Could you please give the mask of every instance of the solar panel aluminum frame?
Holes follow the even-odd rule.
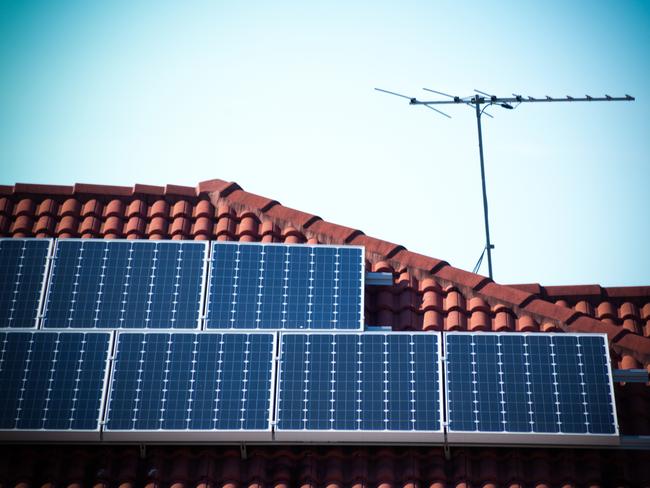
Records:
[[[537,446],[545,444],[559,445],[594,446],[616,446],[620,444],[619,429],[615,400],[610,353],[606,334],[598,333],[560,333],[510,332],[473,332],[452,331],[442,333],[445,341],[445,354],[443,362],[445,380],[444,384],[445,396],[445,414],[448,415],[449,409],[447,347],[446,336],[457,335],[478,335],[485,334],[510,336],[514,334],[524,336],[560,336],[564,337],[571,336],[579,337],[592,336],[603,338],[605,345],[610,397],[612,401],[613,418],[615,430],[614,434],[552,433],[518,432],[488,431],[455,431],[449,429],[448,420],[446,426],[447,442],[451,445],[492,445],[496,444],[505,445]]]
[[[49,242],[46,258],[45,269],[44,269],[38,303],[33,327],[11,328],[6,328],[3,330],[20,330],[27,331],[41,328],[40,327],[40,321],[42,317],[47,288],[49,283],[49,277],[55,240],[51,238],[19,238],[5,237],[0,239],[0,241],[6,240],[15,241],[37,241],[41,242],[45,241]]]
[[[95,442],[101,440],[101,427],[104,415],[107,395],[114,343],[114,332],[106,330],[49,330],[45,331],[28,329],[26,330],[6,330],[2,332],[13,333],[28,332],[37,334],[41,333],[50,334],[70,334],[74,333],[91,334],[103,334],[108,335],[107,351],[106,356],[106,364],[102,383],[100,405],[98,411],[97,425],[96,429],[88,430],[71,429],[69,430],[55,430],[45,429],[33,430],[11,429],[0,429],[0,441],[5,442],[43,442],[48,443],[71,442]]]
[[[59,243],[63,241],[70,242],[74,241],[111,243],[116,242],[141,243],[145,245],[166,244],[179,244],[191,242],[204,247],[203,258],[203,267],[200,287],[199,302],[197,306],[198,313],[197,324],[196,328],[156,328],[154,329],[142,327],[100,327],[96,328],[92,327],[85,328],[57,327],[46,327],[41,323],[40,328],[53,331],[64,330],[100,330],[107,331],[120,330],[138,332],[149,330],[162,332],[175,331],[183,331],[190,332],[202,329],[203,319],[203,312],[205,303],[207,282],[207,270],[209,263],[209,245],[210,241],[186,240],[173,240],[169,239],[153,240],[113,239],[108,240],[104,239],[65,238],[67,239],[55,239],[48,262],[48,274],[47,287],[43,295],[39,318],[43,319],[45,317],[46,307],[50,293],[52,273],[55,266],[56,254]]]
[[[202,316],[204,319],[202,330],[236,331],[243,332],[254,330],[265,331],[310,331],[333,332],[331,331],[348,332],[363,331],[365,328],[364,313],[365,307],[365,246],[322,244],[267,243],[253,242],[225,241],[210,241],[210,254],[208,260],[207,283],[204,288],[206,296]],[[212,276],[212,264],[213,246],[217,245],[264,246],[289,247],[339,248],[355,248],[361,250],[361,267],[360,290],[359,325],[359,329],[338,329],[334,328],[312,329],[301,329],[276,327],[262,328],[239,328],[209,327],[207,323],[207,317],[210,298],[210,292]]]
[[[203,331],[185,330],[125,330],[116,331],[114,351],[112,359],[115,360],[120,335],[133,333],[144,334],[226,334],[265,334],[273,336],[271,366],[268,429],[260,430],[248,430],[244,429],[234,430],[174,430],[170,429],[150,430],[110,430],[106,428],[115,367],[111,368],[110,377],[108,382],[101,436],[102,441],[118,443],[122,442],[187,443],[231,444],[245,442],[265,442],[272,441],[273,409],[275,398],[277,375],[276,376],[278,334],[273,331],[250,330],[246,331],[216,330]]]
[[[396,331],[383,332],[379,331],[346,331],[311,330],[307,331],[281,331],[278,346],[278,360],[279,364],[276,384],[277,385],[274,418],[274,441],[291,443],[295,442],[316,444],[325,443],[366,444],[370,443],[385,444],[442,444],[445,440],[444,420],[445,410],[445,405],[443,393],[444,387],[442,365],[442,334],[438,332]],[[279,417],[279,403],[277,399],[280,395],[280,381],[282,369],[281,344],[283,335],[301,335],[303,334],[316,335],[320,334],[343,335],[358,335],[366,337],[372,335],[428,335],[435,334],[437,338],[438,387],[439,423],[441,429],[433,431],[366,430],[312,430],[304,429],[300,430],[278,429],[277,424]]]

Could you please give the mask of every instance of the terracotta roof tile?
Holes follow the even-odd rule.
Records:
[[[99,486],[172,486],[188,488],[209,487],[218,488],[244,486],[302,486],[417,487],[518,486],[609,486],[644,486],[650,481],[644,453],[597,450],[545,449],[452,448],[448,460],[441,449],[422,447],[413,448],[315,447],[273,449],[261,447],[249,447],[247,459],[242,459],[238,450],[229,448],[187,447],[149,447],[143,459],[132,447],[87,448],[69,447],[34,447],[18,446],[1,454],[7,461],[1,469],[14,468],[3,486],[15,488],[23,484],[34,486]]]
[[[204,181],[199,183],[197,187],[197,193],[214,194],[217,198],[221,197],[224,198],[234,191],[241,190],[241,187],[237,184],[233,182],[227,182],[223,180],[217,179]]]
[[[74,185],[73,194],[84,194],[102,196],[120,196],[124,197],[131,196],[133,192],[133,188],[131,187],[88,184],[83,184],[78,183]]]
[[[359,230],[335,224],[320,220],[316,220],[308,226],[310,234],[316,235],[321,242],[329,244],[348,244],[357,237],[364,234]]]
[[[12,187],[4,187],[7,189],[7,193],[22,194],[20,193],[30,194],[53,195],[72,195],[74,190],[73,186],[48,185],[32,184],[17,183]]]
[[[291,223],[302,229],[306,229],[317,221],[321,221],[322,219],[315,215],[279,205],[275,205],[266,212],[266,215],[274,220],[274,221],[279,222]]]
[[[133,188],[131,193],[134,195],[147,195],[159,197],[159,196],[163,196],[165,192],[165,188],[160,186],[156,186],[143,184],[135,184]]]

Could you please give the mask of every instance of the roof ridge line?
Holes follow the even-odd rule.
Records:
[[[217,207],[217,202],[222,202],[252,211],[262,218],[265,214],[275,221],[295,226],[299,230],[317,237],[322,241],[330,243],[363,245],[366,249],[366,256],[384,260],[397,264],[397,268],[409,268],[422,271],[438,280],[459,288],[465,295],[481,297],[493,306],[502,304],[540,319],[550,321],[565,329],[581,332],[593,332],[606,333],[613,348],[617,350],[617,343],[630,333],[628,330],[604,323],[572,309],[544,300],[540,294],[522,290],[514,286],[499,284],[487,277],[455,267],[444,261],[407,250],[404,246],[366,235],[360,229],[353,229],[326,221],[317,216],[283,206],[280,202],[248,192],[236,183],[222,180],[212,180],[199,183],[197,192],[208,193],[213,204]],[[643,363],[650,361],[650,339],[633,334],[639,340],[635,341],[642,348],[632,350],[619,344],[618,349],[633,355]]]

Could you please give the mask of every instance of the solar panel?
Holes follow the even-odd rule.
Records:
[[[450,442],[502,442],[540,444],[616,444],[618,432],[608,348],[606,336],[597,334],[459,333],[445,333],[448,438]]]
[[[206,328],[233,329],[363,329],[364,253],[362,246],[324,246],[236,243],[213,242],[212,249],[206,313]]]
[[[212,442],[255,440],[271,440],[271,401],[275,375],[274,367],[275,335],[270,333],[200,333],[120,332],[118,336],[103,439],[110,440],[167,441],[171,442],[208,440]]]
[[[43,326],[47,328],[196,328],[200,326],[205,271],[208,247],[206,242],[65,239],[56,241],[50,281],[44,311]]]
[[[34,239],[2,238],[0,242],[0,328],[32,328],[37,326],[41,300],[45,285],[47,273],[47,261],[52,243],[51,239]]]
[[[111,334],[107,332],[0,331],[0,424],[0,440],[100,440],[100,422],[102,414],[105,384],[108,376],[108,361],[111,348]]]
[[[440,338],[438,333],[296,333],[281,333],[280,358],[275,439],[281,441],[311,441],[356,442],[363,441],[442,442],[442,382],[440,358]]]

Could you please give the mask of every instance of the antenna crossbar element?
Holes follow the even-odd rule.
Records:
[[[500,97],[478,90],[474,90],[476,94],[470,97],[459,97],[435,90],[424,88],[426,91],[447,97],[450,99],[438,100],[423,100],[382,89],[376,87],[375,90],[407,99],[410,105],[423,105],[447,117],[452,118],[445,113],[433,107],[433,105],[444,105],[465,104],[474,109],[476,114],[482,187],[486,244],[483,252],[487,252],[489,277],[493,279],[491,252],[494,247],[490,240],[487,195],[482,137],[481,116],[484,114],[492,118],[492,116],[484,110],[493,104],[511,110],[523,103],[578,102],[592,102],[635,101],[634,97],[627,94],[622,97],[613,97],[607,94],[603,97],[593,97],[589,95],[582,97],[575,97],[568,95],[562,98],[552,97],[547,95],[543,98],[537,98],[515,94],[511,97]],[[482,254],[476,267],[480,267],[483,254]]]
[[[584,102],[607,101],[634,101],[635,97],[628,95],[621,97],[614,97],[607,95],[603,97],[594,97],[587,95],[583,97],[566,96],[566,98],[558,98],[546,96],[543,98],[537,98],[529,97],[525,98],[520,95],[512,97],[499,97],[481,96],[477,95],[470,99],[446,100],[419,100],[415,98],[410,98],[410,105],[445,105],[463,103],[480,104],[478,105],[490,104],[494,104],[498,105],[504,103],[537,103],[560,102]]]

